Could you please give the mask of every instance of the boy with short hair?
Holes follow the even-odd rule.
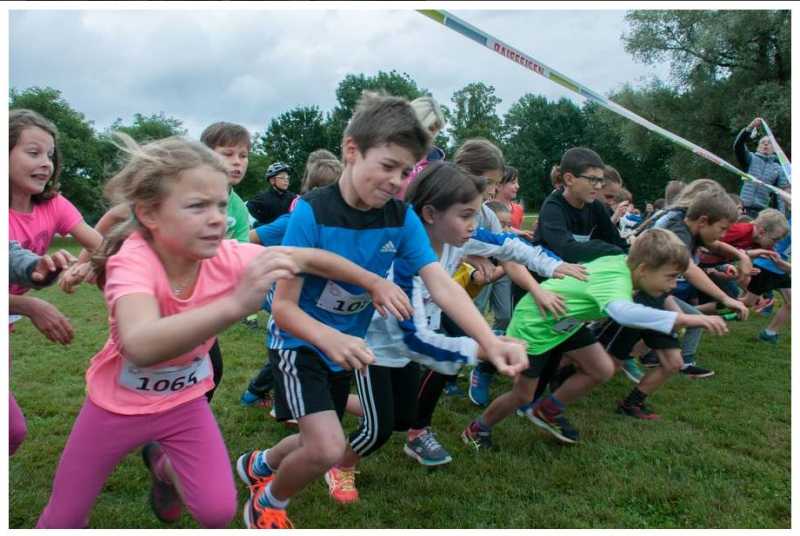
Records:
[[[655,227],[668,229],[674,232],[687,248],[691,257],[688,268],[672,293],[675,302],[685,314],[701,314],[699,310],[688,303],[700,290],[714,300],[738,313],[741,319],[746,319],[748,315],[748,308],[737,300],[725,294],[694,261],[700,246],[720,254],[738,259],[740,263],[738,270],[743,273],[751,273],[752,264],[748,256],[735,248],[719,240],[739,216],[735,205],[725,191],[708,191],[699,194],[685,211],[677,209],[657,222]],[[697,366],[694,355],[684,352],[681,373],[690,378],[706,378],[714,375],[714,371]]]
[[[470,334],[502,370],[511,374],[524,368],[524,351],[520,345],[496,338],[467,296],[440,265],[418,216],[405,204],[393,198],[408,173],[426,151],[431,140],[405,99],[366,94],[361,99],[342,139],[344,171],[338,183],[313,191],[298,202],[289,222],[283,245],[327,249],[346,257],[377,275],[374,281],[364,281],[370,288],[383,285],[384,302],[395,316],[405,318],[410,307],[405,293],[384,279],[394,259],[403,259],[421,276],[434,301]],[[337,478],[327,471],[343,458],[347,443],[339,421],[348,396],[352,369],[361,370],[375,359],[363,340],[374,310],[369,294],[363,288],[307,275],[276,287],[270,323],[270,356],[276,375],[275,409],[279,420],[295,417],[299,422],[299,434],[288,436],[268,450],[244,453],[237,461],[237,474],[250,486],[251,496],[243,508],[247,528],[291,528],[285,509],[291,497],[322,475]]]
[[[660,295],[671,289],[678,272],[675,267],[684,268],[689,257],[672,234],[663,230],[651,230],[642,235],[633,245],[629,255],[603,256],[585,264],[590,275],[588,281],[569,279],[550,279],[542,283],[542,287],[563,297],[568,313],[560,319],[542,315],[535,303],[526,295],[515,309],[508,332],[510,336],[524,340],[528,345],[529,368],[514,379],[512,390],[495,399],[484,412],[462,432],[462,441],[478,449],[492,447],[491,428],[532,399],[543,371],[556,367],[562,354],[567,353],[578,368],[554,392],[538,401],[525,413],[534,423],[565,443],[577,443],[580,435],[563,415],[565,405],[579,399],[595,386],[606,382],[614,373],[614,363],[584,324],[609,317],[622,326],[652,330],[669,336],[680,326],[694,326],[711,328],[718,332],[725,331],[724,321],[718,317],[691,315],[651,308],[631,301],[634,290],[642,290],[649,294]],[[672,247],[658,247],[671,241]]]

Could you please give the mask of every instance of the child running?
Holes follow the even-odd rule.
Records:
[[[308,276],[277,286],[272,307],[270,358],[276,371],[275,407],[279,421],[293,417],[299,421],[299,433],[285,438],[268,450],[244,453],[237,462],[237,473],[252,491],[243,509],[247,528],[281,528],[292,527],[285,510],[291,498],[341,460],[347,445],[340,420],[348,396],[352,369],[360,371],[375,360],[364,339],[374,308],[361,287],[323,278]],[[431,141],[428,132],[421,126],[408,102],[401,98],[364,94],[342,138],[344,171],[338,183],[309,193],[295,205],[283,245],[319,247],[339,253],[384,278],[395,259],[406,263],[409,273],[419,274],[437,303],[472,335],[505,374],[514,374],[524,366],[524,350],[517,344],[495,338],[468,298],[437,261],[418,216],[403,203],[393,198],[414,164],[425,154]]]
[[[199,143],[179,138],[168,138],[140,147],[126,135],[119,135],[131,160],[107,185],[132,207],[132,219],[109,234],[94,261],[110,315],[109,337],[103,349],[92,358],[86,377],[88,394],[65,447],[54,478],[52,494],[37,523],[37,528],[78,528],[87,526],[89,512],[108,475],[128,452],[146,443],[142,456],[152,476],[150,503],[158,518],[166,522],[178,520],[183,503],[204,528],[226,527],[236,512],[236,494],[226,447],[205,395],[214,382],[208,353],[218,333],[261,306],[265,293],[276,279],[288,278],[301,271],[353,281],[375,280],[376,302],[384,305],[384,296],[405,296],[400,290],[339,257],[320,251],[261,247],[225,239],[228,190],[228,170],[211,150]],[[403,307],[402,300],[390,307]]]
[[[18,242],[21,247],[37,255],[45,255],[55,234],[71,235],[85,248],[93,250],[99,246],[102,240],[101,236],[85,223],[79,211],[59,193],[60,185],[61,157],[58,145],[58,133],[54,124],[36,112],[17,108],[9,113],[9,239]],[[72,341],[74,330],[68,319],[53,305],[41,299],[23,295],[28,291],[27,287],[11,284],[9,301],[10,329],[13,334],[13,323],[23,316],[28,317],[37,329],[51,341],[65,345]],[[9,394],[9,452],[13,455],[23,441],[27,433],[25,418],[10,391]]]
[[[726,332],[724,321],[717,316],[689,315],[649,308],[631,301],[634,290],[641,290],[653,296],[661,296],[674,287],[677,276],[688,264],[688,254],[673,234],[662,230],[655,230],[644,234],[635,241],[629,256],[619,255],[601,257],[585,265],[590,275],[588,281],[569,279],[552,279],[543,283],[542,287],[564,297],[568,314],[560,318],[545,316],[528,296],[523,297],[514,311],[508,334],[527,342],[530,368],[515,378],[512,390],[495,399],[483,413],[462,432],[462,441],[478,450],[492,448],[492,428],[533,398],[541,371],[556,365],[562,354],[567,354],[578,369],[550,395],[539,400],[528,412],[528,416],[534,423],[565,443],[578,443],[579,435],[563,414],[566,406],[586,394],[594,387],[609,380],[614,372],[614,363],[584,324],[589,321],[610,317],[623,326],[652,330],[668,335],[681,326],[690,325],[704,327],[718,333]]]

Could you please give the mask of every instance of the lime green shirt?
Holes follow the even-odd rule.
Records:
[[[626,264],[626,255],[604,256],[585,264],[589,276],[588,281],[580,281],[571,277],[560,279],[550,279],[541,284],[542,288],[560,295],[564,300],[568,315],[557,320],[549,314],[543,318],[534,300],[528,293],[521,299],[516,307],[507,331],[509,336],[525,340],[528,345],[527,354],[532,355],[541,355],[562,343],[578,331],[584,322],[606,318],[605,308],[608,303],[617,300],[632,301],[633,287],[631,273]]]
[[[250,228],[249,221],[249,214],[244,202],[231,187],[228,202],[227,223],[226,238],[235,239],[239,242],[249,243],[249,232]]]

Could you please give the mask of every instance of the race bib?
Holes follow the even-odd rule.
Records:
[[[574,329],[574,328],[579,325],[583,322],[573,317],[568,317],[561,320],[552,326],[553,331],[560,334],[567,333]]]
[[[203,381],[212,375],[212,371],[209,354],[196,358],[186,365],[163,367],[139,367],[125,360],[119,377],[119,384],[131,390],[144,393],[162,395],[170,395],[197,384]]]
[[[329,280],[322,292],[316,304],[320,309],[337,314],[351,315],[359,313],[369,306],[372,300],[368,293],[365,293],[356,295],[352,294],[334,282]]]

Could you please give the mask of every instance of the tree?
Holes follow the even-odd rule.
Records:
[[[501,120],[496,112],[496,107],[502,100],[494,94],[494,86],[488,86],[482,82],[475,82],[468,85],[454,93],[451,99],[454,105],[448,119],[448,130],[453,138],[456,148],[468,138],[481,137],[486,138],[495,143],[499,144],[503,134],[503,126]]]
[[[38,112],[55,124],[59,132],[58,145],[62,155],[61,191],[78,209],[88,222],[94,222],[103,214],[104,208],[100,191],[100,182],[104,167],[91,121],[86,120],[83,114],[71,108],[58,90],[48,87],[33,87],[20,92],[12,89],[10,93],[9,109],[26,108]]]
[[[323,119],[323,114],[316,105],[309,107],[299,107],[284,113],[271,121],[265,133],[257,139],[255,152],[266,155],[271,163],[277,161],[285,162],[291,168],[290,179],[290,190],[299,191],[300,182],[308,155],[314,150],[328,146],[327,132]],[[241,195],[249,194],[248,198],[264,188],[264,174],[254,178],[249,171],[237,192]],[[256,190],[251,192],[252,186],[257,186]]]
[[[761,116],[767,120],[787,155],[791,149],[790,126],[791,64],[790,35],[790,12],[775,10],[751,11],[631,11],[626,16],[630,29],[623,37],[626,50],[645,64],[668,59],[671,65],[671,88],[674,92],[668,109],[664,109],[664,121],[674,126],[658,123],[731,162],[735,162],[732,147],[734,135],[754,117]],[[672,175],[693,179],[702,176],[720,176],[719,168],[681,149],[675,153],[670,165]],[[725,172],[728,185],[738,180]],[[647,110],[651,105],[643,100],[641,104]]]
[[[570,100],[563,98],[556,102],[547,101],[546,97],[526,94],[513,104],[504,118],[504,128],[506,135],[504,152],[507,162],[520,170],[520,189],[519,196],[525,200],[527,209],[537,210],[551,190],[549,176],[552,165],[559,163],[564,152],[571,147],[584,145],[585,119],[580,109]]]
[[[427,90],[418,87],[415,81],[406,73],[401,73],[393,70],[389,72],[379,71],[375,76],[348,74],[338,85],[336,91],[337,104],[328,117],[327,125],[329,145],[326,147],[335,154],[339,154],[341,141],[344,130],[353,113],[357,103],[363,92],[367,90],[384,92],[390,95],[403,97],[409,100],[428,94]]]

